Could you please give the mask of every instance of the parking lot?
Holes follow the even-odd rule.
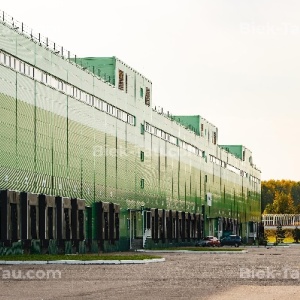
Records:
[[[0,299],[151,299],[209,299],[213,300],[224,299],[298,299],[300,294],[300,246],[293,245],[289,247],[259,248],[252,247],[246,248],[249,253],[215,254],[193,253],[169,253],[157,254],[165,257],[166,261],[159,263],[120,265],[22,265],[0,266]],[[50,278],[46,279],[41,277],[51,270],[60,272],[60,278]],[[21,272],[22,279],[7,278],[8,274],[16,271]],[[30,271],[31,277],[24,276]],[[36,279],[32,275],[36,274]]]

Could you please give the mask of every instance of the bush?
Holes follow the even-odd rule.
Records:
[[[292,235],[294,239],[295,243],[299,243],[300,237],[300,229],[297,227],[293,230]]]
[[[267,246],[268,240],[266,234],[263,234],[263,235],[259,237],[258,241],[258,245],[260,245]]]

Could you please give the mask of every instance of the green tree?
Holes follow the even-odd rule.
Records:
[[[295,207],[296,206],[300,205],[300,182],[295,182],[291,189],[291,195],[293,199],[294,203]]]
[[[273,204],[274,209],[274,213],[281,214],[293,214],[295,210],[293,200],[290,194],[286,194],[278,192],[275,192],[275,196]]]
[[[300,213],[300,182],[297,182],[289,180],[271,180],[267,181],[262,181],[261,192],[261,208],[263,213],[276,213],[280,214],[289,213]]]
[[[268,204],[272,204],[275,196],[275,189],[274,182],[276,182],[271,180],[269,181],[262,181],[261,188],[261,211],[263,212],[267,206]]]
[[[263,212],[263,214],[275,214],[275,211],[273,203],[270,203],[269,205],[268,203]]]

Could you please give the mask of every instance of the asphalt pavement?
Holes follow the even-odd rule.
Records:
[[[213,300],[228,299],[232,300],[239,299],[265,299],[300,299],[300,247],[295,245],[288,247],[246,247],[247,252],[232,254],[209,254],[180,252],[176,253],[156,253],[165,258],[164,262],[142,264],[80,265],[53,264],[45,265],[0,265],[0,300],[5,299],[107,299],[206,299]]]

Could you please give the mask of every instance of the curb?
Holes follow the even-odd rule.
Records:
[[[248,253],[248,250],[234,251],[200,251],[182,250],[137,250],[138,252],[155,253],[180,253],[199,254],[241,254]]]
[[[70,260],[38,261],[6,261],[0,260],[0,265],[36,265],[57,264],[78,265],[110,265],[131,264],[145,264],[152,263],[165,262],[165,258],[161,258],[159,259],[155,259],[133,260],[92,260],[88,261],[88,260],[84,261],[78,260]]]

